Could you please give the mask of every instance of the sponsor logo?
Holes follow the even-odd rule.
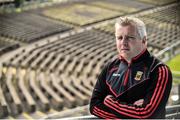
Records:
[[[112,77],[113,76],[119,76],[121,75],[117,73],[113,73]]]

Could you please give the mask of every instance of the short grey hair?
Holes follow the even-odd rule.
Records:
[[[146,27],[143,21],[137,18],[133,17],[121,17],[119,18],[118,18],[115,24],[115,27],[120,26],[124,26],[131,25],[135,26],[137,30],[141,40],[142,39],[145,37],[147,37]]]

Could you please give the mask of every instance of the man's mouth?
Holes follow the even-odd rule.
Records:
[[[124,51],[122,50],[126,51],[130,51],[129,50],[128,48],[123,48],[120,50]]]

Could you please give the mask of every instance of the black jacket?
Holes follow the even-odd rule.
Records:
[[[131,63],[127,63],[122,57],[117,58],[108,63],[103,69],[99,76],[93,91],[92,97],[90,103],[90,113],[101,118],[112,118],[110,119],[119,118],[165,118],[165,109],[168,99],[172,85],[172,75],[168,67],[150,54],[146,49],[137,56],[133,58]],[[133,105],[133,103],[140,99],[144,99],[144,102],[142,106]]]

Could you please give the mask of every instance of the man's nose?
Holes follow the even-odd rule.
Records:
[[[121,42],[123,43],[121,44],[127,44],[127,41],[125,37],[123,37]]]

